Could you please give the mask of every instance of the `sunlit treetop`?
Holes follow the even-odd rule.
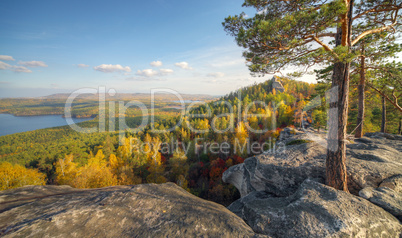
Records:
[[[243,7],[254,7],[258,13],[251,17],[243,14],[227,17],[223,25],[227,33],[234,36],[238,45],[245,48],[244,54],[251,72],[257,74],[274,73],[289,65],[300,66],[307,68],[316,64],[351,61],[355,56],[353,48],[358,42],[368,36],[387,31],[394,34],[400,29],[401,21],[398,15],[402,6],[402,0],[382,1],[362,1],[344,0],[323,1],[303,0],[290,0],[286,1],[276,0],[245,0]],[[335,47],[336,32],[342,31],[340,44]],[[348,11],[352,11],[352,20],[348,16]],[[354,27],[360,29],[353,34]]]

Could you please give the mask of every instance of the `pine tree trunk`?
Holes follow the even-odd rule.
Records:
[[[335,100],[331,100],[329,112],[329,124],[328,143],[326,165],[326,184],[340,190],[348,191],[347,186],[346,154],[346,146],[345,142],[346,138],[346,129],[348,113],[348,102],[349,80],[349,63],[344,63],[340,62],[335,64],[332,78],[333,82],[333,96]]]
[[[346,155],[346,146],[345,142],[346,138],[346,129],[348,113],[349,76],[350,63],[338,62],[334,64],[332,79],[332,88],[329,93],[330,94],[329,105],[329,123],[326,165],[326,183],[327,185],[339,190],[348,191],[347,184]],[[335,44],[340,46],[342,37],[342,30],[338,27]]]
[[[382,97],[382,119],[381,128],[381,132],[385,133],[386,131],[386,104],[385,97]]]
[[[402,117],[399,122],[398,134],[401,135],[402,135]]]
[[[359,104],[358,110],[357,123],[357,127],[355,135],[356,138],[361,138],[363,135],[364,114],[365,112],[365,58],[364,56],[361,57],[360,74],[360,81],[358,87],[358,106]],[[363,46],[361,51],[362,55],[364,54],[364,46]]]
[[[348,115],[349,77],[350,62],[338,62],[334,64],[332,79],[332,88],[329,93],[329,123],[326,165],[326,183],[327,185],[339,190],[348,191],[347,182],[346,155],[346,130]],[[352,19],[354,0],[345,1],[349,9],[346,15],[342,16],[341,23],[341,27],[337,27],[337,33],[335,39],[335,45],[338,46],[342,45],[348,47],[351,45],[351,37]]]

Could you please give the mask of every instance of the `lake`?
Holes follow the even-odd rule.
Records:
[[[8,114],[0,114],[0,136],[29,131],[46,128],[62,126],[68,125],[67,120],[60,115],[53,115],[31,116],[15,116]],[[76,123],[90,120],[93,118],[73,118],[74,122]]]

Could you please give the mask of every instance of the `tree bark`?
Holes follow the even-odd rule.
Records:
[[[365,59],[364,55],[365,51],[363,45],[361,51],[362,57],[361,55],[360,75],[360,81],[358,87],[358,106],[357,127],[355,134],[355,138],[361,138],[363,135],[364,118],[365,108],[365,80],[366,82],[365,73]]]
[[[402,117],[399,122],[398,134],[401,135],[402,135]]]
[[[386,102],[385,97],[382,97],[382,117],[381,128],[381,132],[385,133],[386,131]]]
[[[346,130],[348,114],[349,79],[349,75],[350,63],[338,61],[334,65],[332,80],[332,88],[329,93],[329,124],[326,166],[326,184],[336,189],[346,191],[348,192],[347,181],[346,156]],[[354,0],[347,1],[348,12],[345,18],[341,19],[342,26],[337,28],[337,33],[335,39],[335,45],[338,46],[342,45],[350,48],[351,44],[351,37],[352,17]]]
[[[348,113],[349,73],[350,63],[339,62],[334,64],[334,68],[332,78],[332,88],[330,94],[329,125],[328,140],[326,164],[326,184],[339,190],[348,191],[347,186],[346,155],[346,146],[345,142],[346,138],[346,128]],[[340,36],[337,36],[337,41],[340,40]]]

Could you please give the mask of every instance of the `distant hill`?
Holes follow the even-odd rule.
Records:
[[[106,92],[106,99],[109,100],[150,100],[151,96],[149,93],[119,93],[111,96]],[[204,94],[180,94],[184,100],[205,101],[215,100],[220,96],[216,96]],[[66,99],[72,94],[64,93],[54,94],[48,96],[38,97],[34,99]],[[158,93],[154,95],[156,99],[171,100],[179,100],[175,95],[167,93]],[[98,100],[100,94],[80,94],[78,98],[81,99],[94,100]]]
[[[298,100],[302,94],[303,98],[310,98],[311,95],[315,93],[315,84],[290,79],[283,77],[273,76],[273,78],[263,82],[244,87],[239,90],[230,93],[221,98],[221,100],[232,100],[238,97],[239,91],[241,91],[241,97],[244,98],[247,96],[250,100],[262,100],[266,99],[266,95],[272,93],[274,89],[279,93],[283,93],[292,96]]]
[[[19,116],[46,115],[60,115],[64,114],[64,109],[67,98],[72,94],[62,93],[64,94],[55,94],[47,96],[35,98],[6,98],[0,99],[0,113],[7,113]],[[79,94],[73,101],[73,117],[94,117],[98,114],[99,104],[99,94],[87,94]],[[126,101],[136,100],[141,102],[150,107],[151,95],[144,93],[122,93],[111,96],[106,92],[106,101]],[[176,95],[165,93],[157,93],[154,98],[155,100],[155,106],[158,108],[164,108],[180,106],[180,99]],[[218,96],[214,96],[201,94],[179,94],[186,103],[194,101],[199,101],[208,102],[218,99]]]

